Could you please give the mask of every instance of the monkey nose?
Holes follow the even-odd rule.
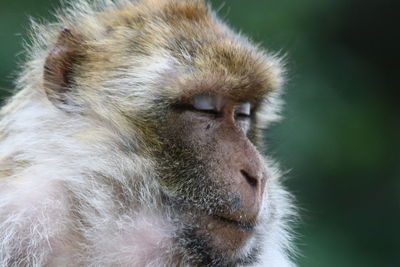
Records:
[[[255,177],[251,175],[247,172],[245,170],[241,170],[240,172],[250,187],[254,189],[256,191],[259,186],[259,181],[260,179]]]
[[[257,216],[262,201],[265,183],[264,178],[262,174],[257,172],[251,172],[245,169],[240,169],[240,176],[241,182],[239,182],[239,190],[241,195],[242,201],[242,208],[244,212],[247,217],[252,217]]]

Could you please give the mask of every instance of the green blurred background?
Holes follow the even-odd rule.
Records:
[[[400,38],[399,20],[400,0],[237,0],[223,1],[213,0],[213,4],[227,21],[270,49],[287,55],[289,74],[286,97],[285,120],[265,133],[270,144],[268,153],[274,155],[282,164],[283,169],[289,170],[287,185],[296,196],[301,209],[302,223],[298,228],[299,266],[309,267],[400,266],[400,94],[399,90]],[[14,80],[18,62],[23,61],[22,44],[27,37],[28,17],[49,18],[49,11],[58,6],[58,1],[42,0],[0,0],[0,86],[2,99],[8,96]]]

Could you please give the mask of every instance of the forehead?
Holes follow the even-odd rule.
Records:
[[[154,53],[170,57],[172,62],[171,70],[164,74],[163,79],[168,80],[169,89],[180,95],[189,96],[202,93],[211,93],[228,95],[234,99],[246,99],[261,98],[265,95],[280,88],[282,81],[282,76],[280,63],[278,59],[269,55],[243,37],[237,34],[219,20],[206,4],[202,1],[170,1],[146,0],[121,11],[118,21],[113,21],[112,25],[116,32],[121,28],[129,28],[132,32],[131,37],[124,40],[129,43],[130,50],[133,54],[154,56]],[[121,35],[126,36],[125,30]]]
[[[214,38],[207,37],[205,40],[197,39],[195,43],[195,48],[193,43],[183,42],[177,38],[174,42],[174,47],[170,47],[169,49],[177,60],[177,67],[173,69],[172,73],[167,74],[171,83],[172,90],[176,90],[176,94],[189,98],[195,95],[204,94],[215,94],[227,96],[235,100],[240,101],[248,100],[257,101],[270,93],[279,89],[282,83],[282,69],[280,65],[279,59],[269,56],[251,45],[248,41],[236,36],[229,36],[219,37],[215,34]]]
[[[215,94],[226,95],[236,100],[257,100],[274,91],[279,90],[282,84],[282,71],[280,60],[263,52],[244,39],[230,32],[223,35],[210,29],[207,35],[197,35],[191,38],[187,33],[185,36],[173,36],[164,48],[173,56],[177,63],[173,68],[172,73],[167,73],[169,79],[173,86],[177,91],[176,93],[188,97],[200,94]]]
[[[278,58],[269,55],[254,45],[244,37],[237,34],[223,23],[207,8],[189,6],[188,10],[183,7],[174,11],[181,15],[179,20],[174,19],[168,24],[170,28],[167,32],[172,33],[162,47],[171,53],[177,60],[182,67],[179,82],[179,89],[186,96],[208,93],[227,95],[234,99],[243,100],[259,99],[280,87],[282,82],[282,69]]]
[[[263,97],[273,91],[279,89],[281,82],[281,70],[277,63],[272,58],[268,59],[264,54],[237,43],[222,40],[213,45],[204,47],[201,53],[197,54],[193,59],[191,63],[191,69],[186,72],[185,78],[181,80],[181,86],[182,92],[186,95],[192,95],[204,93],[211,93],[225,95],[238,100],[255,100]]]

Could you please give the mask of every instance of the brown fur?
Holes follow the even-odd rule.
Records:
[[[226,26],[203,0],[119,0],[112,2],[106,0],[94,3],[79,0],[58,14],[56,23],[43,25],[33,24],[34,40],[17,85],[21,89],[0,112],[0,183],[10,185],[0,197],[0,265],[107,266],[238,266],[255,264],[257,259],[269,266],[292,266],[286,252],[290,247],[290,238],[286,231],[288,219],[293,215],[289,197],[280,184],[279,173],[269,159],[258,153],[262,146],[262,128],[277,118],[280,91],[283,80],[280,59],[264,51]],[[220,96],[227,104],[226,121],[214,120],[192,111],[173,109],[178,104],[186,104],[203,94]],[[254,114],[244,122],[234,121],[234,106],[248,101],[253,104]],[[215,226],[215,213],[246,222],[255,233],[244,227],[238,232],[233,223],[219,221]],[[238,171],[244,169],[255,175],[247,175],[247,181],[253,180],[254,193]]]

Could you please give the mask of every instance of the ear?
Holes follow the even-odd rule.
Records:
[[[83,40],[82,36],[75,34],[68,28],[64,28],[60,34],[54,47],[49,54],[46,59],[44,67],[44,85],[45,91],[50,101],[52,101],[55,105],[58,102],[65,102],[65,95],[70,89],[73,82],[73,75],[74,65],[76,65],[82,57],[83,48],[82,44]]]

